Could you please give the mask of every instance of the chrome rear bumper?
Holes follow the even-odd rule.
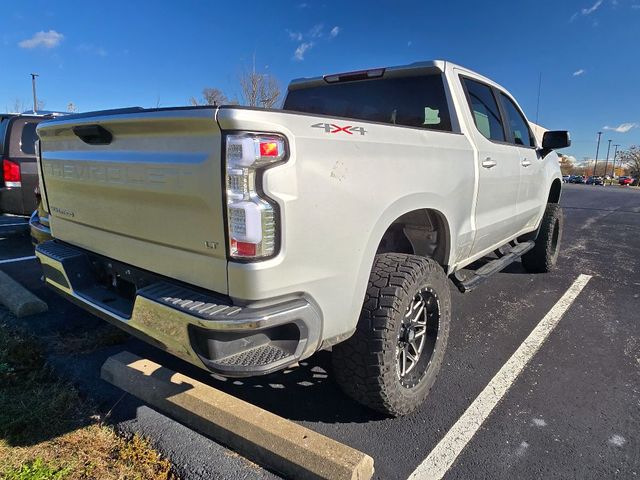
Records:
[[[320,343],[321,319],[315,307],[302,297],[257,307],[234,305],[230,299],[212,292],[207,292],[138,270],[134,267],[120,264],[58,241],[50,241],[38,245],[35,252],[42,265],[47,284],[83,308],[134,335],[188,362],[226,376],[247,376],[271,373],[310,355]],[[97,279],[104,277],[107,267],[111,285]],[[119,281],[131,291],[128,295],[122,295]]]

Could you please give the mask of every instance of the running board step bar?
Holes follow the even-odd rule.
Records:
[[[510,251],[502,256],[489,262],[473,272],[468,277],[461,277],[460,272],[456,272],[450,277],[458,289],[463,293],[468,292],[474,289],[489,277],[494,274],[502,270],[534,247],[534,241],[528,241],[519,243],[512,247]]]

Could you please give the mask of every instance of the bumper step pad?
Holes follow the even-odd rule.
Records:
[[[282,360],[290,356],[290,354],[276,346],[268,344],[224,358],[217,360],[216,363],[220,365],[244,367],[263,366],[269,365]]]
[[[222,316],[231,317],[242,311],[240,307],[215,302],[216,299],[189,289],[176,286],[160,282],[138,290],[137,294],[145,297],[151,300],[171,307],[193,316],[206,320]]]

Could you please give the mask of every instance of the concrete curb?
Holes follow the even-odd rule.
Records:
[[[122,352],[107,359],[101,370],[101,378],[161,410],[188,426],[230,447],[252,461],[292,478],[309,479],[333,479],[368,480],[374,475],[373,459],[366,454],[216,389],[128,352]]]
[[[47,304],[6,274],[0,271],[0,302],[8,308],[15,316],[19,318],[34,314],[43,313],[48,310]]]

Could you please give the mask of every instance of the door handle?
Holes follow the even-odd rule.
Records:
[[[530,161],[526,158],[522,160],[521,164],[523,167],[527,167],[531,165],[531,161]]]
[[[486,159],[482,161],[482,166],[489,169],[492,168],[497,165],[497,162],[489,157],[486,158]]]
[[[73,127],[72,132],[84,142],[91,145],[107,145],[111,143],[113,139],[113,134],[108,130],[100,125],[97,124],[93,125],[81,125]]]

